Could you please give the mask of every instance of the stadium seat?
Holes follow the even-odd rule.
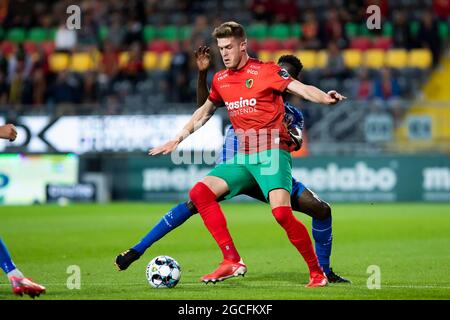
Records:
[[[148,70],[153,70],[157,68],[158,60],[158,55],[156,52],[148,51],[144,53],[144,66],[145,70],[150,71]]]
[[[392,23],[391,23],[387,21],[382,23],[382,33],[384,37],[392,37],[393,33],[393,28]]]
[[[449,33],[449,26],[446,22],[440,21],[438,25],[439,35],[443,42],[444,40],[444,42],[448,41]]]
[[[171,63],[172,57],[172,56],[171,52],[164,52],[159,55],[159,59],[158,68],[162,70],[166,70],[169,69]]]
[[[0,44],[0,49],[6,57],[13,53],[16,47],[16,46],[13,42],[9,41],[1,41]]]
[[[272,61],[276,63],[280,57],[284,55],[291,54],[294,52],[290,50],[280,50],[275,52],[272,55]]]
[[[430,68],[432,64],[432,57],[431,52],[427,49],[413,49],[409,52],[408,57],[408,67],[410,67],[424,69]]]
[[[266,62],[269,61],[273,61],[272,58],[272,53],[271,51],[263,50],[259,50],[258,53],[258,58],[262,61]]]
[[[55,43],[52,41],[44,41],[46,42],[42,42],[40,45],[46,54],[47,55],[49,55],[53,53],[55,49]]]
[[[189,39],[192,33],[192,27],[190,26],[184,26],[180,28],[179,33],[179,38],[180,40],[184,40]]]
[[[92,57],[89,53],[83,52],[78,52],[80,53],[75,53],[73,54],[71,59],[70,68],[72,71],[79,72],[85,72],[93,69],[94,65]]]
[[[363,51],[371,48],[372,44],[370,39],[366,37],[355,37],[350,40],[350,47],[351,49],[355,49],[362,50]]]
[[[373,47],[374,49],[378,49],[389,50],[392,45],[392,39],[389,37],[378,37],[373,39]]]
[[[48,38],[48,34],[47,29],[41,28],[34,28],[29,31],[27,39],[31,42],[35,42],[39,43],[47,40]]]
[[[316,67],[320,68],[324,68],[327,64],[328,59],[328,55],[326,50],[321,50],[317,52],[316,61]]]
[[[0,40],[3,40],[5,32],[3,28],[0,26]]]
[[[285,40],[289,38],[290,36],[290,29],[288,25],[280,23],[278,23],[270,26],[268,32],[268,37],[280,40]]]
[[[145,42],[149,42],[155,39],[157,34],[157,32],[156,28],[150,25],[148,25],[144,27],[143,35],[144,39]]]
[[[176,26],[172,25],[168,25],[159,28],[157,35],[158,38],[161,39],[172,42],[178,40],[178,33],[179,29]]]
[[[68,54],[64,53],[54,53],[49,56],[49,62],[50,70],[54,72],[58,72],[61,71],[66,70],[69,66],[70,59]]]
[[[172,47],[168,41],[166,40],[160,39],[156,39],[147,44],[147,50],[154,51],[160,53],[168,51],[172,51]]]
[[[283,49],[288,50],[294,51],[298,49],[299,48],[299,44],[300,42],[298,38],[290,38],[282,42]]]
[[[345,24],[345,29],[348,37],[350,38],[354,38],[358,36],[359,35],[359,31],[358,28],[359,28],[357,24],[352,22],[349,22]]]
[[[249,51],[253,52],[255,53],[259,51],[259,42],[255,39],[248,39],[247,44],[247,45],[249,49]]]
[[[268,27],[266,24],[260,23],[253,23],[255,24],[251,24],[246,30],[246,31],[248,38],[253,38],[258,40],[262,40],[266,38],[267,38],[268,31]]]
[[[129,59],[129,53],[127,52],[121,52],[119,55],[119,66],[121,67],[125,66],[128,63]]]
[[[107,36],[109,31],[107,26],[106,25],[102,25],[99,29],[99,36],[101,41],[105,41],[104,40]]]
[[[19,43],[24,41],[25,39],[25,30],[22,28],[13,28],[9,30],[6,35],[6,39],[12,42]]]
[[[316,68],[317,55],[316,51],[312,50],[300,50],[295,52],[296,55],[301,61],[305,69],[309,69]]]
[[[386,52],[386,65],[392,68],[405,68],[407,65],[408,59],[408,55],[406,50],[404,49],[392,49]]]
[[[23,45],[25,50],[28,54],[32,54],[36,52],[37,50],[37,44],[35,42],[27,41],[23,43]]]
[[[385,63],[385,54],[384,50],[380,49],[370,49],[365,52],[365,61],[364,65],[370,68],[377,69],[383,67]]]
[[[263,50],[275,52],[274,51],[280,50],[283,48],[280,40],[275,39],[267,38],[269,39],[265,39],[260,42],[260,49]]]
[[[354,49],[345,49],[347,50],[343,50],[343,55],[344,61],[347,67],[352,69],[355,68],[359,67],[362,63],[362,54],[360,50]]]
[[[301,38],[302,34],[302,29],[300,24],[296,23],[291,25],[291,37],[297,38],[297,39]]]

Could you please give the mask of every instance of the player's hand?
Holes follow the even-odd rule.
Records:
[[[17,135],[17,131],[16,127],[12,124],[5,124],[7,125],[0,126],[0,138],[7,139],[12,142],[13,141],[16,139]]]
[[[347,99],[346,97],[340,94],[337,91],[333,90],[332,90],[327,92],[328,98],[328,102],[331,104],[335,104],[343,100]]]
[[[162,145],[149,150],[148,155],[153,156],[161,154],[166,155],[174,151],[177,147],[180,142],[179,139],[173,139],[175,140],[171,140],[166,143]]]
[[[199,71],[205,71],[209,68],[211,61],[210,52],[210,48],[207,46],[201,46],[195,51],[196,63]]]

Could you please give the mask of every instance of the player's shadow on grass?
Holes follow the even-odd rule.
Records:
[[[250,280],[268,282],[275,282],[280,283],[285,282],[291,284],[301,284],[309,282],[309,274],[290,271],[291,272],[284,272],[262,273],[254,272],[246,274],[245,278],[247,278]]]

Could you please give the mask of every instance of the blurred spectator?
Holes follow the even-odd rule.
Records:
[[[77,33],[75,30],[71,30],[67,29],[65,23],[61,23],[56,32],[55,39],[55,49],[58,51],[63,51],[67,52],[72,50],[73,49],[74,49],[77,44]]]
[[[271,9],[275,18],[274,21],[276,23],[294,23],[298,17],[298,8],[296,4],[296,1],[292,0],[279,0],[273,3]]]
[[[391,70],[386,67],[381,70],[381,74],[380,78],[375,81],[374,88],[374,97],[386,101],[395,98],[400,97],[400,87],[398,82],[396,78],[392,77]]]
[[[109,27],[108,33],[104,41],[115,47],[115,49],[121,49],[123,44],[124,44],[126,35],[126,31],[122,24],[120,15],[116,14],[114,14],[111,19],[112,19],[112,23]]]
[[[126,45],[130,45],[137,42],[139,43],[143,43],[143,27],[140,21],[136,18],[131,18],[133,19],[128,20],[128,22],[126,30],[125,38],[124,40]]]
[[[392,35],[394,46],[397,48],[405,48],[409,49],[413,47],[413,39],[411,35],[410,28],[406,14],[403,11],[399,10],[394,12],[393,17],[393,35]]]
[[[78,97],[76,95],[78,91],[79,83],[75,76],[66,70],[58,72],[56,81],[50,90],[51,92],[52,102],[57,105],[62,105],[74,103],[78,102]]]
[[[439,33],[438,23],[436,19],[435,20],[431,11],[425,11],[422,16],[422,20],[420,26],[418,34],[418,39],[419,43],[422,47],[429,48],[432,53],[433,57],[433,67],[436,67],[438,65],[441,52],[441,39]]]
[[[320,34],[322,42],[322,47],[327,47],[328,43],[332,42],[336,43],[337,46],[342,49],[346,48],[348,44],[348,40],[346,36],[344,25],[341,20],[338,10],[333,8],[328,11],[326,16],[326,20],[323,26],[323,29],[320,30]]]
[[[272,4],[273,6],[272,0],[254,0],[251,2],[250,9],[253,14],[253,17],[256,21],[261,22],[271,22],[272,18]]]
[[[170,67],[168,74],[168,84],[171,89],[168,93],[168,97],[169,101],[174,102],[190,102],[194,101],[192,93],[190,90],[189,82],[190,70],[190,65],[194,59],[181,45],[179,51],[175,53],[172,59]]]
[[[319,23],[315,14],[311,9],[305,13],[304,20],[302,24],[302,33],[300,41],[300,46],[304,49],[320,49],[321,45],[318,38],[319,30]]]
[[[32,72],[32,76],[33,104],[40,105],[44,104],[47,87],[48,80],[50,71],[47,57],[45,53],[41,47],[39,47],[33,64]]]
[[[0,104],[1,104],[5,105],[8,101],[8,97],[9,87],[6,78],[6,73],[4,73],[1,69],[0,72]]]
[[[440,19],[442,20],[446,20],[449,18],[450,14],[450,0],[433,0],[433,11],[436,16]]]
[[[137,82],[145,79],[145,74],[143,62],[143,55],[140,43],[136,42],[131,45],[131,48],[129,54],[129,58],[125,65],[121,68],[121,78],[131,81],[135,85]]]
[[[335,42],[330,42],[328,46],[327,54],[328,58],[327,59],[327,63],[322,73],[322,77],[327,78],[333,77],[341,80],[345,79],[348,75],[348,71],[344,61],[343,55],[338,46]]]
[[[360,69],[357,75],[356,89],[355,98],[358,100],[368,100],[372,97],[373,93],[373,83],[369,75],[369,70],[365,67]]]

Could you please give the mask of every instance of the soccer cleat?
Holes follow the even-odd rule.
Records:
[[[316,272],[314,272],[310,274],[310,280],[308,284],[304,287],[310,288],[319,287],[323,287],[327,285],[328,283],[328,282],[327,278],[323,272],[322,273]]]
[[[141,254],[137,251],[133,249],[129,249],[117,256],[115,262],[115,266],[117,267],[118,271],[123,271],[127,269],[132,263],[140,258]]]
[[[239,262],[234,262],[227,260],[223,260],[217,269],[213,272],[202,277],[200,280],[206,284],[210,282],[214,283],[214,284],[218,281],[222,281],[232,277],[236,277],[241,275],[244,276],[248,269],[241,259]]]
[[[12,286],[12,290],[14,294],[22,296],[25,294],[29,295],[32,298],[34,298],[42,293],[45,293],[46,289],[45,287],[32,281],[33,280],[29,278],[11,277],[10,279]]]
[[[328,278],[329,283],[351,283],[351,281],[345,278],[344,278],[337,274],[333,272],[332,268],[330,268],[330,272],[326,274],[327,280]]]

